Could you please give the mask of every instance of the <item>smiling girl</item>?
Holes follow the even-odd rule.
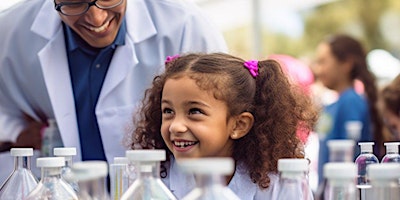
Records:
[[[161,175],[165,183],[179,199],[192,189],[196,185],[193,176],[186,175],[177,168],[175,160],[183,158],[214,157],[231,157],[235,160],[236,168],[234,173],[226,177],[227,186],[242,199],[275,199],[279,188],[279,179],[277,175],[277,161],[281,158],[303,158],[304,154],[299,146],[300,141],[296,136],[296,130],[301,127],[309,131],[316,119],[316,114],[309,99],[300,93],[297,87],[291,85],[281,69],[278,63],[272,60],[260,61],[246,61],[230,55],[219,53],[213,54],[193,54],[171,57],[167,59],[165,72],[154,79],[152,88],[147,90],[140,116],[135,121],[137,127],[134,131],[132,149],[140,148],[149,149],[153,148],[166,150],[169,158],[162,165]]]

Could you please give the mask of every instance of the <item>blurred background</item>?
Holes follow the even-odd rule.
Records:
[[[398,59],[400,55],[400,1],[396,0],[306,0],[299,1],[292,0],[186,0],[196,3],[224,34],[231,53],[246,58],[253,58],[262,59],[271,54],[286,54],[310,62],[313,58],[313,54],[317,44],[325,35],[333,33],[347,33],[362,41],[368,52],[372,52],[369,59],[370,66],[379,79],[385,80],[392,78],[400,72],[400,65]],[[3,0],[0,4],[0,11],[22,0]],[[378,49],[380,51],[372,51]]]

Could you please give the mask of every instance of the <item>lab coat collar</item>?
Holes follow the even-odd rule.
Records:
[[[157,33],[154,23],[149,12],[149,9],[146,8],[147,6],[144,1],[145,0],[125,0],[129,2],[127,2],[127,10],[133,11],[131,12],[127,12],[126,14],[127,22],[127,32],[131,37],[132,38],[134,43],[137,43],[149,38]]]

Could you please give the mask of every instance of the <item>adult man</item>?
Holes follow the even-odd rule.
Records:
[[[50,118],[56,119],[65,146],[77,147],[76,160],[110,160],[116,156],[123,156],[125,151],[122,142],[127,127],[143,96],[144,91],[150,84],[155,74],[162,70],[165,57],[183,52],[204,51],[225,51],[226,47],[222,37],[201,14],[197,8],[187,2],[174,0],[96,0],[92,1],[62,0],[28,0],[0,13],[0,47],[0,141],[9,141],[10,146],[23,146],[40,147],[40,129],[45,121]]]

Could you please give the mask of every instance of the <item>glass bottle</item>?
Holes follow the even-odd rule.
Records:
[[[182,198],[182,200],[210,200],[214,199],[223,200],[236,200],[240,199],[226,186],[226,176],[232,174],[234,170],[234,162],[232,158],[227,157],[221,158],[201,158],[185,159],[181,159],[177,162],[180,168],[187,173],[191,173],[194,174],[196,181],[196,187],[190,191],[187,195]]]
[[[78,190],[78,186],[77,182],[73,181],[71,175],[72,177],[71,167],[73,164],[73,156],[76,156],[76,148],[74,147],[61,147],[57,148],[54,148],[53,152],[54,154],[54,156],[60,157],[64,157],[65,161],[65,165],[62,169],[61,173],[61,177],[68,183],[70,184],[73,189],[77,192]]]
[[[126,192],[122,195],[121,200],[148,200],[152,199],[167,200],[175,200],[176,198],[168,188],[164,184],[160,178],[160,162],[166,160],[166,155],[165,150],[126,150],[126,156],[130,161],[135,162],[135,165],[138,171],[137,178],[129,187]]]
[[[358,173],[357,184],[360,185],[369,185],[369,181],[367,177],[366,169],[369,164],[379,163],[379,161],[375,155],[373,153],[373,148],[374,142],[359,142],[360,150],[361,151],[360,155],[356,158],[355,162],[357,165],[358,169]]]
[[[355,143],[354,140],[348,139],[333,139],[335,140],[331,140],[327,141],[327,145],[329,150],[329,162],[349,162],[353,163],[354,151],[354,147]],[[323,179],[319,186],[318,186],[316,194],[316,199],[323,200],[325,196],[325,190],[327,182],[327,180]],[[320,174],[321,177],[324,174]]]
[[[398,181],[400,177],[400,164],[396,163],[382,163],[380,164],[372,164],[367,167],[368,176],[370,180],[372,188],[371,189],[371,198],[368,197],[368,199],[379,200],[400,200],[400,190],[399,186]]]
[[[296,200],[294,199],[308,200],[312,200],[313,198],[311,190],[308,183],[308,179],[307,174],[309,170],[309,163],[307,159],[278,159],[278,170],[280,174],[280,190],[278,194],[278,199],[289,199]]]
[[[79,190],[78,194],[78,198],[84,200],[110,200],[106,187],[106,178],[108,174],[108,167],[107,162],[103,161],[84,161],[75,163],[72,167],[72,176],[74,180],[78,182]]]
[[[388,142],[383,144],[386,146],[386,155],[382,158],[381,163],[389,163],[391,162],[400,163],[399,147],[400,143],[400,142]]]
[[[358,170],[357,183],[357,188],[359,189],[360,193],[361,199],[366,199],[368,195],[371,191],[371,186],[369,183],[369,181],[366,170],[368,165],[372,164],[379,163],[379,161],[377,157],[373,154],[373,148],[374,142],[359,142],[360,150],[360,155],[356,158],[355,162],[357,166]]]
[[[61,178],[61,172],[62,168],[65,164],[65,159],[62,157],[45,157],[41,158],[37,158],[37,167],[41,167],[41,179],[36,188],[35,187],[27,197],[26,200],[77,200],[78,198],[75,192],[71,186]]]
[[[328,163],[324,165],[324,176],[327,180],[324,196],[324,200],[354,200],[359,199],[355,181],[357,176],[357,166],[353,163],[345,162],[347,163]]]
[[[0,188],[0,200],[20,200],[24,199],[29,193],[31,191],[36,187],[38,181],[31,171],[31,156],[33,156],[33,148],[13,148],[9,151],[14,158],[14,169],[10,176],[5,181]]]
[[[44,130],[42,138],[41,155],[41,157],[49,157],[53,156],[53,149],[56,147],[62,147],[64,146],[62,140],[61,135],[59,131],[58,126],[55,119],[48,119],[48,125]]]
[[[331,140],[327,141],[327,145],[329,149],[329,162],[353,162],[354,153],[354,144],[355,144],[354,140],[348,140],[343,139],[339,140]]]
[[[114,163],[110,164],[110,181],[111,199],[115,200],[119,200],[124,192],[126,191],[129,185],[128,160],[126,157],[114,157]]]

